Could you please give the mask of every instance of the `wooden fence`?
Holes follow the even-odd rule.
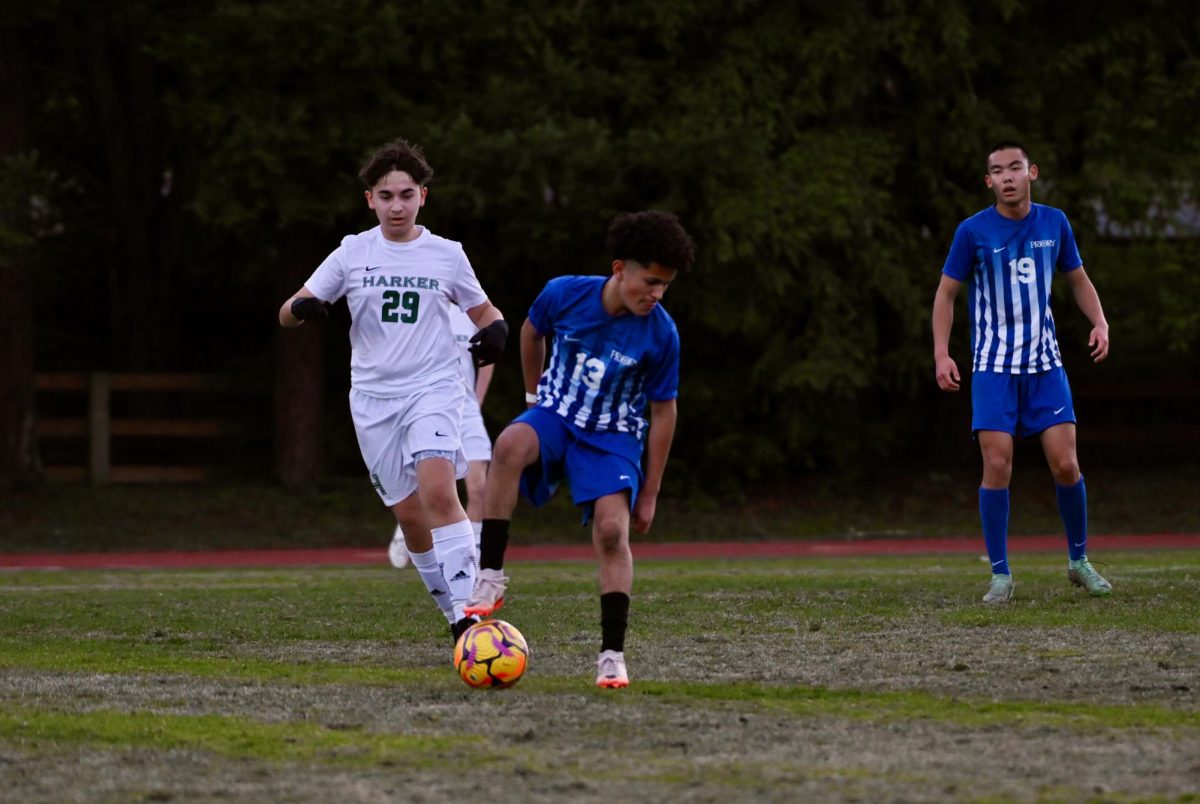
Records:
[[[181,448],[174,454],[187,456],[191,451],[182,443],[234,437],[245,433],[245,425],[228,417],[175,415],[180,408],[195,409],[196,405],[180,405],[173,402],[169,394],[219,395],[230,391],[228,382],[214,375],[186,373],[152,374],[138,373],[75,372],[38,374],[36,381],[40,409],[60,409],[71,406],[49,404],[49,395],[60,395],[85,396],[82,414],[39,416],[37,430],[42,442],[86,442],[79,463],[62,463],[43,467],[48,479],[54,481],[89,481],[93,483],[159,483],[192,482],[207,479],[213,474],[213,467],[191,463],[123,464],[113,462],[114,441],[120,439],[179,440]],[[153,407],[164,415],[144,416],[114,416],[114,393],[137,395],[163,395]]]

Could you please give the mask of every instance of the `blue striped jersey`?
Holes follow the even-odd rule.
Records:
[[[973,358],[972,370],[1012,374],[1041,373],[1062,365],[1050,303],[1051,282],[1055,272],[1069,272],[1083,265],[1070,224],[1062,210],[1034,203],[1028,216],[1018,222],[1004,217],[992,206],[963,221],[958,227],[942,271],[945,275],[968,284],[967,302]]]
[[[538,384],[538,407],[554,412],[576,428],[592,436],[591,441],[617,441],[633,439],[634,458],[640,455],[641,443],[647,429],[646,402],[672,400],[678,395],[679,335],[673,320],[660,303],[646,317],[628,313],[613,317],[602,305],[602,290],[607,278],[602,276],[564,276],[550,280],[531,306],[527,318],[538,333],[551,339],[549,359]]]

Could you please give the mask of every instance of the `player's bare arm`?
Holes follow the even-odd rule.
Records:
[[[284,302],[279,311],[278,317],[280,325],[287,328],[297,327],[305,321],[318,318],[327,318],[327,306],[305,287],[301,287],[296,293]]]
[[[500,310],[489,301],[485,301],[481,304],[466,310],[468,316],[479,329],[483,329],[498,320],[502,320],[503,316]]]
[[[935,375],[939,388],[946,391],[958,391],[961,386],[961,378],[956,363],[949,354],[949,339],[954,317],[954,303],[962,283],[943,273],[935,295],[932,313],[932,325],[935,366]]]
[[[1077,305],[1093,326],[1089,336],[1088,344],[1094,362],[1102,362],[1109,354],[1109,329],[1098,294],[1083,266],[1067,273],[1066,277]]]
[[[639,533],[646,533],[650,529],[656,510],[657,499],[673,439],[677,418],[677,410],[676,399],[664,401],[653,401],[649,402],[650,412],[650,424],[647,439],[645,478],[645,483],[639,491],[633,514],[633,529]]]
[[[527,400],[536,393],[540,378],[545,366],[546,352],[545,337],[532,324],[527,317],[522,326],[520,334],[520,350],[525,392]],[[531,407],[533,402],[528,402]]]

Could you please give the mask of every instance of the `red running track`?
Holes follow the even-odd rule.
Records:
[[[138,569],[314,566],[387,564],[386,543],[377,548],[280,549],[262,550],[164,551],[113,553],[0,553],[0,569]],[[768,558],[776,557],[888,555],[954,553],[984,553],[982,537],[901,539],[880,538],[827,541],[789,541],[634,543],[633,550],[636,560],[659,559]],[[1095,553],[1110,550],[1200,549],[1200,533],[1089,536],[1089,546]],[[593,560],[591,544],[509,546],[505,559],[520,562]],[[1011,553],[1065,550],[1065,536],[1010,536],[1009,549]]]

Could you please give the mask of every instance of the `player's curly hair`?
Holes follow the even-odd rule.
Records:
[[[645,266],[656,263],[665,268],[684,272],[693,265],[695,256],[694,243],[673,213],[655,210],[634,213],[620,213],[612,222],[608,232],[607,245],[614,260],[633,260]]]
[[[368,190],[374,188],[377,183],[392,171],[400,171],[407,172],[417,184],[423,186],[429,183],[433,176],[433,170],[419,147],[411,144],[402,138],[398,138],[378,149],[369,159],[359,172],[359,176]]]

